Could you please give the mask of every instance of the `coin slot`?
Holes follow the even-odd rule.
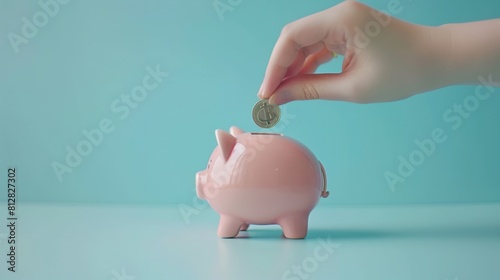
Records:
[[[277,133],[266,133],[262,132],[256,133],[252,132],[251,135],[272,135],[283,136],[283,134]]]

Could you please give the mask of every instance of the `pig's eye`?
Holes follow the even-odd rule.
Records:
[[[212,161],[212,159],[210,159],[208,165],[207,164],[207,169],[211,168],[210,167],[210,165]]]

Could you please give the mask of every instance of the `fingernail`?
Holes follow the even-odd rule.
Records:
[[[261,85],[258,91],[258,92],[257,96],[262,99],[263,98],[262,85]]]
[[[291,101],[290,98],[286,92],[275,92],[269,99],[269,104],[274,105],[281,105],[290,101]]]
[[[268,103],[272,105],[278,105],[276,102],[276,94],[273,95],[269,98]]]
[[[274,105],[278,105],[282,104],[279,102],[281,101],[280,94],[276,94],[276,93],[272,95],[271,94],[271,98],[270,96],[268,103],[269,101],[269,104]]]

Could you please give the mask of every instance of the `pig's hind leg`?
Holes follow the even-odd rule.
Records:
[[[308,213],[304,214],[305,213],[294,213],[296,214],[291,214],[284,217],[279,220],[278,223],[282,228],[284,236],[290,239],[302,239],[306,237],[308,228]]]
[[[248,230],[249,226],[250,225],[246,223],[242,225],[240,229],[240,231],[244,231]]]
[[[232,238],[238,235],[240,229],[244,224],[244,222],[240,220],[230,216],[226,216],[222,215],[221,214],[218,229],[218,236],[222,238]]]

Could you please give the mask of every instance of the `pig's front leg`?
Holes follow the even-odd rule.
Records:
[[[282,228],[284,236],[290,239],[302,239],[306,237],[308,228],[308,219],[309,213],[294,213],[296,214],[291,214],[284,217],[279,220],[278,223]]]
[[[244,225],[244,222],[240,220],[230,216],[227,216],[221,215],[219,224],[218,229],[218,236],[222,238],[232,238],[236,236],[239,232],[240,228]]]

